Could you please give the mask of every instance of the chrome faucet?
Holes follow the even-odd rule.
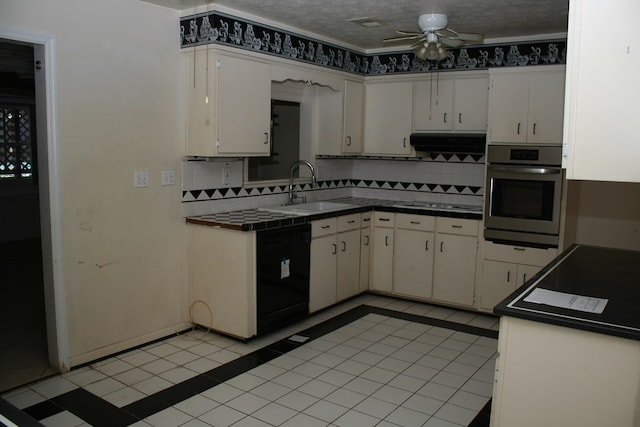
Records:
[[[315,172],[315,167],[309,161],[305,160],[297,160],[291,165],[290,170],[289,184],[288,188],[289,192],[289,197],[288,204],[290,205],[294,203],[294,199],[296,196],[294,192],[293,177],[294,172],[297,167],[298,169],[300,165],[306,165],[310,169],[312,177],[312,181],[311,186],[314,187],[317,185],[317,178]]]

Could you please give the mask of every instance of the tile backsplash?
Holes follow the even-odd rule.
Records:
[[[319,186],[312,188],[309,183],[296,184],[296,192],[310,201],[347,197],[361,197],[391,200],[436,202],[481,205],[484,191],[484,156],[459,154],[461,155],[439,155],[434,158],[403,158],[350,156],[346,157],[332,156],[318,156],[315,162]],[[182,196],[183,216],[190,216],[284,204],[288,197],[288,185],[284,181],[262,185],[243,185],[243,160],[235,158],[225,159],[184,159],[183,164],[183,189]]]

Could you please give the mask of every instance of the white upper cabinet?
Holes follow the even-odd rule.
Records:
[[[363,128],[364,92],[364,83],[346,80],[344,87],[344,115],[343,132],[342,153],[360,153],[362,150]]]
[[[413,130],[418,131],[449,131],[472,132],[485,132],[487,125],[487,112],[489,79],[487,74],[474,74],[467,76],[457,76],[437,77],[431,76],[429,80],[414,81]]]
[[[267,156],[270,151],[270,115],[271,79],[270,66],[266,63],[219,54],[209,48],[186,53],[187,63],[187,155],[196,156]]]
[[[640,29],[637,22],[640,15],[640,3],[636,0],[612,0],[605,2],[571,1],[569,7],[569,19],[567,71],[567,87],[565,127],[565,146],[563,164],[567,169],[567,179],[631,182],[640,182],[640,147],[637,128],[640,120],[640,110],[637,105],[640,94]],[[615,40],[602,36],[602,22],[615,22]]]
[[[413,83],[409,81],[387,81],[367,82],[365,90],[365,127],[364,150],[365,154],[396,155],[407,156],[411,154],[410,136],[412,127]]]
[[[562,144],[564,97],[564,88],[565,70],[564,66],[545,66],[533,69],[510,69],[490,70],[489,106],[488,119],[488,141],[492,143],[529,143]]]

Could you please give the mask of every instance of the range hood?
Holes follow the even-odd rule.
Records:
[[[431,153],[433,158],[437,154],[484,154],[486,145],[486,134],[482,133],[472,134],[436,133],[415,133],[410,135],[410,144],[415,147],[415,151]]]

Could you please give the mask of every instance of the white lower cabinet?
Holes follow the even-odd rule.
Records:
[[[374,212],[373,219],[373,244],[371,257],[370,282],[370,289],[376,291],[391,293],[393,288],[394,234],[395,214],[386,212]]]
[[[475,287],[478,241],[479,221],[474,220],[438,217],[436,223],[436,245],[434,259],[433,286],[432,298],[438,301],[470,307],[474,305]]]
[[[522,285],[556,257],[558,251],[554,248],[547,249],[498,244],[486,241],[483,246],[482,274],[478,288],[478,309],[484,311],[493,311],[493,307]]]
[[[431,298],[432,290],[432,281],[435,241],[435,217],[403,214],[396,214],[395,244],[393,274],[393,292],[399,295],[426,299]]]
[[[309,311],[314,312],[354,295],[360,292],[360,250],[361,244],[360,233],[361,221],[359,213],[310,222],[312,229],[310,275],[310,296]]]
[[[366,212],[361,215],[360,254],[360,268],[359,291],[364,292],[369,289],[370,269],[371,262],[370,261],[372,242],[371,228],[372,212]]]

